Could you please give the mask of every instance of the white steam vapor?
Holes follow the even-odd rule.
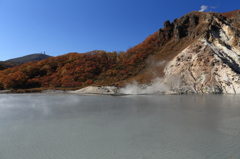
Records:
[[[170,90],[170,88],[166,85],[163,83],[163,79],[161,78],[155,78],[150,85],[139,85],[136,81],[132,82],[134,83],[128,84],[123,88],[120,89],[120,93],[125,94],[154,94],[163,93]]]
[[[146,84],[140,84],[135,81],[131,82],[133,83],[129,83],[124,87],[119,89],[119,93],[122,94],[165,94],[172,93],[173,88],[174,89],[178,89],[182,83],[180,76],[172,76],[174,75],[168,76],[164,76],[163,78],[157,77],[159,75],[155,72],[151,72],[154,77],[155,77],[150,83]],[[162,67],[166,65],[169,61],[157,61],[153,58],[150,57],[147,62],[149,66],[154,67]]]
[[[204,5],[202,5],[201,8],[202,9],[198,11],[203,12],[207,10],[208,8],[208,6]]]

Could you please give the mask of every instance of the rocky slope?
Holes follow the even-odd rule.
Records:
[[[177,41],[182,36],[187,36],[194,41],[189,46],[175,56],[167,65],[164,70],[165,74],[164,83],[168,85],[171,90],[181,93],[240,93],[240,31],[238,27],[240,20],[240,11],[236,11],[235,18],[227,18],[217,13],[207,13],[193,12],[186,15],[171,24],[166,24],[172,28],[172,33],[176,38]],[[186,28],[186,24],[188,24]]]
[[[138,75],[131,79],[141,83],[142,84],[133,83],[127,84],[126,87],[120,89],[114,88],[117,91],[108,91],[102,87],[88,87],[75,92],[80,93],[93,93],[108,94],[108,92],[111,94],[121,93],[126,94],[163,94],[202,93],[240,93],[240,17],[240,10],[231,12],[221,14],[217,13],[191,12],[178,19],[175,19],[171,24],[168,20],[164,22],[164,28],[158,30],[158,37],[159,41],[158,45],[160,49],[147,60],[150,61],[149,66]],[[145,78],[152,78],[152,80],[146,82]],[[159,65],[155,64],[157,63],[162,63]]]
[[[54,57],[37,62],[30,62],[13,68],[0,71],[0,89],[48,88],[54,89],[59,87],[64,88],[84,88],[75,92],[83,93],[116,94],[116,93],[131,94],[179,93],[240,93],[240,10],[224,13],[208,13],[195,11],[187,14],[180,18],[176,19],[172,22],[168,21],[164,21],[164,27],[148,37],[141,43],[121,53],[113,52],[106,52],[101,50],[97,50],[82,54],[76,53],[71,53],[57,57]],[[112,87],[106,85],[117,86]],[[124,87],[120,89],[117,87]]]

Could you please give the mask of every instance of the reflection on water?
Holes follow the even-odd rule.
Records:
[[[237,95],[166,95],[112,96],[84,96],[73,94],[22,94],[12,95],[8,94],[6,95],[0,95],[0,158],[7,159],[71,159],[155,159],[163,158],[165,159],[182,158],[210,158],[224,159],[233,158],[240,158],[240,97]]]

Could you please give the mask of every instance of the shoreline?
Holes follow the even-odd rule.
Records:
[[[51,89],[41,90],[33,90],[25,89],[27,90],[23,89],[19,89],[17,90],[0,90],[0,94],[14,94],[29,93],[66,93],[68,91],[70,91],[66,89],[66,90]]]
[[[182,95],[201,94],[223,94],[225,93],[214,92],[198,93],[188,90],[172,90],[152,92],[148,92],[144,91],[147,89],[144,87],[138,86],[136,92],[125,92],[126,87],[106,86],[90,86],[79,89],[43,89],[39,88],[35,89],[20,89],[16,90],[12,89],[8,90],[0,90],[0,94],[10,94],[29,93],[68,93],[73,94],[92,95],[113,95],[111,96],[117,95],[115,96],[122,95]]]

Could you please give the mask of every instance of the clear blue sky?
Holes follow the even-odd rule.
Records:
[[[125,51],[130,47],[142,42],[145,38],[152,34],[162,27],[165,20],[172,20],[180,17],[189,12],[200,10],[202,5],[209,6],[205,11],[224,12],[240,9],[240,0],[203,0],[199,1],[193,0],[108,0],[0,0],[0,61],[35,53],[46,51],[46,54],[53,56],[62,55],[71,52],[77,52],[82,53],[93,50],[120,51]]]

